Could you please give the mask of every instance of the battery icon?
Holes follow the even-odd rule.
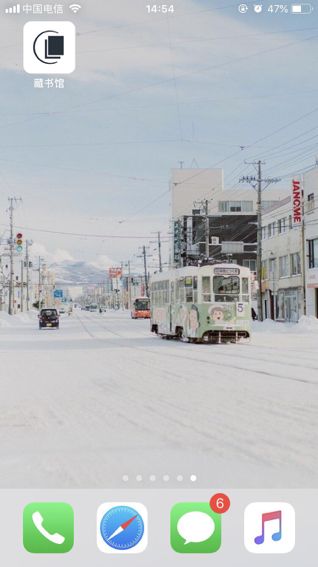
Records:
[[[291,6],[291,13],[296,14],[311,14],[314,8],[313,7],[310,3],[303,3],[301,4],[295,4]]]

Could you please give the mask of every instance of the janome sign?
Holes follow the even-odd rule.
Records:
[[[302,193],[300,183],[300,181],[295,180],[294,179],[292,183],[293,203],[293,223],[297,223],[297,224],[301,223],[302,219]]]

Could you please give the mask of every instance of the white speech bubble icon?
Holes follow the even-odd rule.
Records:
[[[207,540],[211,537],[215,530],[215,524],[213,518],[207,514],[199,511],[195,511],[184,514],[179,520],[177,525],[177,529],[179,534],[185,541],[185,545],[192,543],[199,543],[203,542]]]

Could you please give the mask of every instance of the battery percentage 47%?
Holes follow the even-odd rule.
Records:
[[[288,14],[289,12],[289,6],[285,4],[286,5],[282,4],[278,5],[279,4],[273,4],[268,7],[268,11],[269,13],[282,14]]]

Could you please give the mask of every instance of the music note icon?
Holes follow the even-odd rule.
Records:
[[[281,540],[282,536],[282,511],[280,510],[281,511],[277,511],[265,513],[262,514],[262,534],[254,538],[255,544],[260,545],[264,543],[265,539],[265,527],[267,522],[272,522],[270,521],[278,520],[279,522],[279,530],[272,535],[272,540],[276,542]]]
[[[259,554],[282,554],[291,552],[294,548],[295,544],[295,530],[296,526],[295,517],[295,511],[292,505],[288,503],[280,501],[268,502],[255,502],[250,504],[245,508],[244,515],[244,541],[245,547],[250,553]]]

